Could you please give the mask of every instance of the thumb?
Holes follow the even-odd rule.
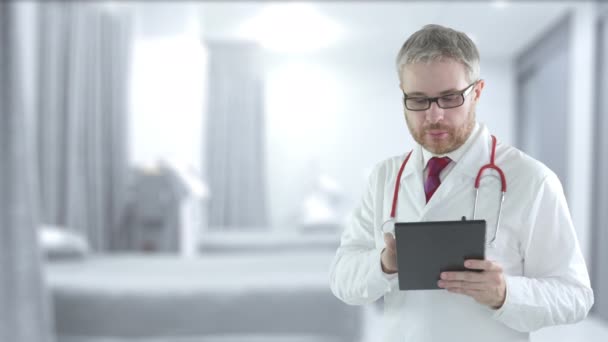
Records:
[[[396,250],[396,241],[393,236],[393,235],[389,233],[385,233],[384,235],[384,239],[386,247],[390,252],[395,252]]]

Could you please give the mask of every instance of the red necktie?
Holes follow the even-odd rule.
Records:
[[[441,183],[439,176],[440,172],[451,162],[451,159],[447,157],[440,158],[434,157],[429,160],[428,165],[428,175],[424,185],[427,204],[430,199]]]

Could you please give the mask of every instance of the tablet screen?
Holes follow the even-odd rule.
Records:
[[[397,265],[399,286],[400,290],[416,290],[441,289],[436,285],[442,271],[465,271],[464,263],[465,259],[485,259],[485,242],[486,220],[474,220],[468,221],[460,220],[458,221],[416,222],[395,223],[395,232],[397,251]]]

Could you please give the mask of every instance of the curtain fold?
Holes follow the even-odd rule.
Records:
[[[49,342],[54,340],[52,332],[52,314],[50,299],[43,277],[41,255],[37,242],[36,228],[38,220],[37,200],[36,157],[34,142],[35,132],[35,116],[34,112],[35,94],[31,88],[34,77],[34,66],[31,62],[36,38],[35,33],[31,28],[36,21],[37,9],[31,4],[0,2],[0,77],[0,177],[0,342]]]
[[[261,57],[258,45],[247,42],[208,41],[209,73],[208,100],[206,129],[207,135],[205,162],[211,197],[208,212],[210,229],[246,229],[267,227],[267,206],[265,172],[264,123],[264,98]]]
[[[93,250],[102,251],[116,248],[118,244],[121,210],[124,203],[128,168],[127,151],[127,103],[132,34],[131,18],[128,12],[103,10],[100,4],[70,3],[55,3],[40,3],[38,82],[39,99],[38,106],[38,139],[41,219],[44,223],[65,227],[80,233],[87,238]]]

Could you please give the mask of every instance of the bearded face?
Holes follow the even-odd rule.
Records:
[[[410,132],[415,141],[431,152],[437,154],[444,154],[452,151],[463,145],[471,133],[475,125],[476,118],[475,111],[477,102],[484,84],[482,79],[472,85],[472,91],[465,92],[463,105],[452,108],[442,108],[435,102],[431,103],[429,109],[417,111],[404,108],[406,122]],[[406,96],[424,99],[428,97],[438,97],[448,95],[460,94],[472,84],[467,79],[464,65],[456,61],[449,60],[406,65],[401,74],[401,87]]]

